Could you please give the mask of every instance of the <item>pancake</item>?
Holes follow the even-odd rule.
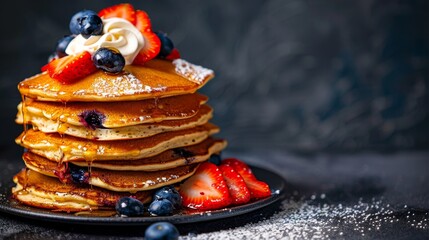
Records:
[[[194,173],[198,164],[180,166],[175,168],[158,171],[115,171],[91,167],[80,168],[87,173],[87,178],[85,182],[91,185],[117,192],[133,192],[150,190],[173,184],[180,182],[189,177]],[[73,181],[70,174],[70,169],[75,169],[80,167],[75,167],[70,163],[59,164],[30,152],[28,152],[23,154],[23,159],[27,167],[28,168],[41,174],[53,177],[57,177],[63,182],[69,183]]]
[[[212,109],[207,105],[203,105],[196,115],[191,118],[167,121],[163,121],[158,123],[141,124],[139,125],[116,128],[97,128],[93,129],[82,126],[76,126],[65,123],[61,123],[42,117],[33,116],[31,122],[27,122],[27,124],[32,124],[34,129],[47,133],[54,133],[56,132],[76,137],[102,141],[115,140],[125,140],[143,138],[149,137],[163,132],[176,131],[191,128],[205,124],[212,118]]]
[[[17,185],[12,189],[13,197],[26,205],[58,211],[75,212],[102,209],[114,209],[116,203],[120,198],[131,195],[144,203],[150,202],[152,193],[151,191],[144,191],[131,194],[130,193],[116,192],[109,191],[99,188],[67,183],[62,183],[55,178],[49,177],[28,169],[24,169],[16,175],[15,175],[13,180]]]
[[[156,155],[166,150],[180,147],[189,146],[201,142],[211,135],[218,132],[219,128],[210,123],[188,129],[157,134],[151,137],[124,141],[123,140],[109,141],[95,141],[54,133],[45,133],[30,129],[23,133],[16,139],[16,143],[24,147],[37,154],[58,162],[62,161],[81,160],[91,161],[104,160],[132,160],[139,159]]]
[[[120,171],[155,171],[167,169],[190,164],[202,162],[208,160],[212,154],[219,153],[226,147],[227,143],[225,140],[209,138],[198,144],[186,147],[167,150],[155,156],[131,161],[95,161],[91,163],[91,167]],[[84,161],[72,161],[73,164],[83,167],[88,166],[88,163]]]
[[[115,102],[70,102],[66,103],[50,102],[42,102],[26,98],[25,103],[18,106],[17,123],[23,124],[23,115],[22,110],[24,110],[26,122],[32,122],[35,117],[43,117],[59,123],[66,123],[77,126],[88,126],[83,117],[85,112],[98,112],[104,116],[103,121],[99,124],[105,128],[116,128],[141,124],[158,122],[166,120],[175,120],[189,118],[196,115],[199,110],[201,104],[207,103],[208,97],[196,93],[172,97],[157,99],[152,99],[137,101]],[[21,108],[24,104],[25,109]]]
[[[93,168],[99,168],[117,171],[158,171],[201,162],[208,160],[212,154],[219,153],[225,148],[227,144],[225,140],[209,138],[198,144],[182,148],[170,149],[152,157],[129,161],[96,161],[89,163],[85,161],[72,161],[73,164],[82,167],[86,167],[90,166]],[[49,161],[53,163],[46,167],[39,163],[44,158],[33,153],[29,152],[23,155],[23,160],[30,169],[33,165],[39,168],[47,168],[47,170],[57,169],[62,167],[57,162]]]
[[[193,93],[214,77],[213,71],[187,62],[181,59],[174,60],[173,62],[159,59],[155,59],[146,62],[144,66],[127,65],[122,73],[116,75],[108,74],[100,70],[79,80],[72,84],[62,84],[58,81],[52,78],[45,72],[22,81],[18,86],[19,91],[23,95],[37,100],[46,101],[69,102],[78,101],[104,102],[117,101],[131,101],[172,96]]]

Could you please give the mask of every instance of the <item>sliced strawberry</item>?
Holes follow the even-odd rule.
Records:
[[[152,32],[152,28],[150,19],[148,15],[145,11],[141,10],[136,10],[136,21],[135,25],[137,29],[138,29],[142,32],[146,32],[147,31]]]
[[[178,48],[174,48],[169,55],[165,57],[165,59],[173,61],[172,60],[178,59],[180,58],[180,54],[178,50],[176,49]]]
[[[271,196],[271,191],[269,185],[262,181],[257,180],[249,166],[243,162],[237,159],[233,158],[228,158],[230,159],[225,159],[222,163],[222,164],[226,164],[231,166],[234,170],[238,172],[244,180],[249,190],[251,195],[251,199],[256,199],[263,198]]]
[[[133,6],[132,5],[127,3],[122,3],[124,4],[120,4],[105,8],[100,11],[99,11],[98,15],[103,18],[109,18],[116,17],[125,19],[132,23],[134,26],[136,22],[136,13]]]
[[[249,190],[251,194],[251,199],[256,199],[265,198],[271,196],[271,192],[270,188],[268,184],[262,181],[251,179],[242,178],[244,179]]]
[[[85,51],[77,55],[71,55],[61,58],[53,60],[49,63],[42,67],[42,71],[47,71],[51,78],[53,78],[57,80],[63,84],[70,84],[76,81],[81,78],[86,76],[96,71],[97,69],[93,63],[90,52]]]
[[[146,12],[137,9],[136,14],[137,21],[136,26],[141,32],[144,38],[144,46],[135,58],[133,64],[143,65],[146,62],[156,57],[160,51],[161,43],[158,37],[152,30],[151,26],[151,22]]]
[[[41,71],[44,72],[48,70],[49,66],[50,63],[56,60],[57,59],[54,59],[48,62],[48,63],[41,67]]]
[[[241,176],[241,175],[236,172],[232,167],[226,164],[222,164],[218,167],[221,171],[224,179],[225,180],[228,187],[231,198],[234,205],[239,205],[244,204],[250,201],[250,192],[245,182]]]
[[[183,200],[183,206],[194,209],[205,210],[213,210],[223,208],[231,204],[231,199],[227,185],[219,168],[215,165],[206,161],[200,165],[193,176],[186,180],[180,187],[180,194]]]
[[[235,158],[227,158],[222,161],[222,164],[226,164],[229,165],[241,175],[245,180],[248,179],[256,180],[256,178],[252,172],[251,168],[248,165],[241,161]]]

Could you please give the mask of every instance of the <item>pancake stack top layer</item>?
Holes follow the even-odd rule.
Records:
[[[83,65],[75,64],[86,56],[78,52],[53,61],[43,68],[44,72],[21,82],[18,87],[23,99],[19,105],[16,123],[25,125],[24,132],[16,139],[16,143],[28,150],[22,155],[27,168],[13,178],[17,185],[13,190],[14,197],[25,204],[38,207],[72,212],[76,211],[111,208],[120,197],[132,196],[144,202],[150,201],[150,191],[166,185],[178,183],[191,176],[200,163],[208,160],[212,154],[217,154],[226,147],[226,141],[210,137],[219,131],[218,127],[208,122],[212,116],[212,108],[206,104],[208,98],[195,92],[214,76],[213,71],[190,63],[178,57],[177,49],[170,50],[170,55],[163,55],[163,36],[158,36],[158,53],[150,55],[145,46],[141,47],[133,62],[119,47],[119,51],[126,59],[127,64],[119,71],[115,73],[110,72],[90,61]],[[152,47],[157,44],[150,39],[156,34],[146,29],[141,32],[146,44]],[[101,16],[106,28],[109,21],[118,20],[115,16]],[[79,35],[69,43],[66,53],[72,45],[76,49],[77,39],[83,36]],[[92,64],[99,68],[88,71],[87,66]],[[75,78],[70,80],[70,74],[80,73]],[[136,19],[134,25],[138,28],[142,25]],[[99,36],[89,36],[89,40]],[[26,125],[31,125],[32,129],[27,129]],[[93,59],[97,52],[91,54]]]

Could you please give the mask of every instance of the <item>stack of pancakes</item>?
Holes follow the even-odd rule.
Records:
[[[213,71],[180,59],[169,61],[156,59],[148,62],[143,66],[126,66],[123,72],[117,75],[111,75],[99,71],[69,85],[63,85],[50,77],[46,72],[25,80],[18,87],[23,99],[18,108],[17,123],[32,126],[16,138],[16,143],[27,149],[22,156],[27,167],[14,177],[16,187],[12,190],[15,198],[22,203],[33,206],[70,212],[88,210],[113,208],[118,199],[125,196],[133,196],[145,203],[151,200],[152,190],[165,186],[178,183],[191,176],[195,171],[199,163],[208,160],[212,154],[217,154],[226,147],[226,141],[210,137],[219,131],[218,127],[208,122],[212,116],[212,108],[206,104],[208,98],[195,92],[213,77]]]

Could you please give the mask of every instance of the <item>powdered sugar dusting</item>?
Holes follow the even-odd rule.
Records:
[[[261,222],[247,224],[237,228],[202,234],[198,234],[192,233],[186,236],[181,237],[181,239],[329,239],[344,238],[346,234],[352,233],[354,237],[380,233],[386,228],[391,227],[400,220],[395,215],[390,205],[383,203],[382,199],[373,199],[367,203],[360,200],[355,204],[344,206],[341,204],[314,204],[313,200],[317,199],[317,195],[313,195],[314,199],[309,201],[297,200],[284,200],[280,211],[268,219],[261,219]],[[429,229],[429,217],[427,213],[423,218],[416,217],[411,211],[407,211],[408,227],[412,228],[425,230]],[[318,199],[323,199],[328,196],[324,194]]]
[[[51,86],[49,83],[42,84],[38,83],[38,84],[32,87],[35,89],[37,89],[45,92],[49,90]],[[48,74],[47,73],[46,71],[35,75],[31,77],[26,79],[18,85],[21,86],[25,83],[25,81],[29,80],[36,79],[34,78],[39,78],[40,76]]]
[[[175,69],[176,73],[189,80],[193,82],[198,84],[202,84],[206,78],[207,79],[210,76],[214,74],[213,70],[208,69],[201,66],[190,63],[185,60],[181,59],[177,59],[172,62],[175,67]]]
[[[83,95],[88,92],[92,92],[99,96],[106,97],[115,97],[127,95],[132,95],[136,94],[158,92],[165,91],[167,87],[159,85],[155,87],[144,84],[132,74],[128,73],[129,74],[119,76],[112,80],[108,80],[101,78],[97,78],[92,85],[89,90],[81,90],[74,92],[74,95]]]

